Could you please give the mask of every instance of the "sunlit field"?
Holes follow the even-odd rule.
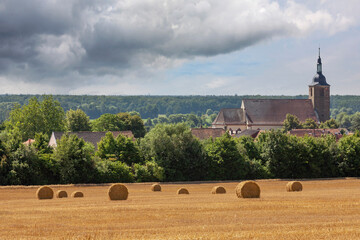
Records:
[[[75,190],[84,192],[85,198],[72,198],[45,200],[38,200],[35,195],[37,187],[0,187],[0,239],[360,239],[360,179],[338,179],[332,180],[301,181],[303,185],[303,192],[285,192],[286,181],[276,180],[257,181],[261,189],[261,197],[257,199],[241,199],[237,198],[234,191],[238,182],[166,184],[162,184],[162,192],[150,192],[151,183],[141,184],[126,184],[129,190],[129,198],[125,201],[109,201],[107,195],[109,185],[99,186],[52,186],[55,192],[60,189],[67,191],[69,195]],[[211,188],[217,184],[226,187],[227,193],[215,195],[211,194]],[[190,195],[176,195],[176,190],[181,187],[185,187],[190,191]]]

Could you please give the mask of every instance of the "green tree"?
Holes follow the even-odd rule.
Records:
[[[293,129],[301,129],[302,126],[299,120],[296,116],[291,114],[287,114],[283,124],[283,128],[285,132],[289,131]]]
[[[128,113],[119,113],[117,114],[104,114],[100,116],[101,117],[97,119],[92,122],[92,130],[95,131],[120,131],[131,130],[135,137],[137,138],[142,137],[144,136],[146,132],[145,130],[144,123],[141,118],[141,117],[136,114],[135,115],[131,115]]]
[[[302,128],[305,129],[316,129],[320,126],[316,123],[316,121],[310,118],[308,118],[308,120],[307,118],[303,124],[302,123]]]
[[[251,179],[260,178],[264,179],[269,177],[269,174],[267,168],[262,164],[261,159],[261,152],[260,152],[257,144],[252,137],[246,136],[242,136],[244,137],[237,138],[235,139],[237,143],[237,147],[239,152],[245,159],[245,160],[249,167],[248,168],[248,172],[246,176],[246,178]]]
[[[256,143],[252,137],[248,136],[244,136],[236,139],[238,149],[241,155],[245,156],[249,159],[261,159],[261,157],[260,152]]]
[[[128,165],[122,162],[117,161],[105,160],[100,160],[100,159],[96,161],[97,176],[95,180],[95,181],[99,183],[104,183],[125,182],[133,182],[134,180],[133,173],[132,175],[131,169]]]
[[[153,125],[153,123],[151,119],[149,118],[148,118],[145,123],[144,125],[148,127],[154,126]]]
[[[356,133],[355,135],[345,136],[339,140],[338,146],[340,159],[339,167],[342,172],[343,176],[359,177],[360,175],[360,138]]]
[[[10,117],[6,124],[7,130],[18,129],[22,140],[24,141],[30,138],[34,138],[36,133],[44,133],[50,135],[52,131],[63,131],[65,128],[65,115],[63,110],[58,101],[54,101],[53,96],[43,96],[43,99],[40,103],[36,97],[31,98],[28,104],[21,107],[17,104],[14,108],[10,113]]]
[[[140,151],[146,161],[150,161],[154,160],[158,165],[164,169],[164,181],[169,181],[200,180],[205,179],[207,172],[207,167],[204,156],[205,156],[202,146],[199,140],[193,136],[188,126],[183,123],[178,124],[157,124],[140,142]]]
[[[92,181],[95,173],[95,165],[94,161],[92,157],[94,154],[94,145],[87,143],[81,138],[74,134],[69,135],[65,133],[61,138],[59,143],[54,151],[54,158],[59,166],[60,181],[63,183],[88,183]]]
[[[49,143],[49,138],[46,134],[40,133],[36,133],[35,136],[35,142],[31,145],[37,150],[37,154],[39,159],[39,163],[43,180],[44,183],[48,184],[52,183],[54,184],[59,183],[59,171],[58,166],[52,157],[53,152],[53,148],[48,145]]]
[[[320,124],[319,128],[330,128],[334,129],[339,128],[339,123],[334,119],[330,119],[326,121],[325,122]]]
[[[209,173],[208,178],[212,180],[225,180],[244,179],[248,172],[248,166],[245,161],[245,159],[239,152],[237,148],[237,143],[229,134],[225,134],[221,137],[219,137],[214,140],[211,137],[205,145],[205,149],[210,163]]]
[[[34,139],[35,141],[33,145],[37,150],[39,154],[47,154],[52,153],[52,148],[48,145],[49,143],[49,138],[46,134],[42,133],[36,133]]]
[[[126,137],[120,134],[115,138],[111,132],[107,132],[105,136],[101,140],[98,144],[98,150],[96,153],[96,155],[103,159],[115,159],[119,161],[123,162],[129,165],[140,162],[140,158],[139,151],[132,140],[132,139]]]
[[[158,165],[155,161],[148,161],[144,163],[146,164],[134,164],[134,176],[137,182],[152,182],[163,181],[164,179],[164,169]]]
[[[207,109],[206,111],[206,115],[211,116],[209,115],[213,114],[213,110],[211,109]]]
[[[66,112],[66,118],[67,130],[71,132],[84,131],[91,131],[91,127],[90,123],[89,116],[87,116],[85,112],[80,109],[74,110],[70,109],[70,110]]]
[[[353,115],[351,121],[351,125],[350,129],[353,131],[360,131],[360,112],[357,112],[357,113]]]
[[[140,118],[140,113],[136,111],[132,111],[128,112],[129,115],[134,116],[139,116]]]
[[[274,130],[262,133],[258,136],[258,144],[260,152],[261,152],[262,164],[266,166],[268,170],[272,177],[281,178],[297,178],[306,177],[308,168],[308,163],[306,153],[306,149],[302,143],[299,143],[298,138],[295,136],[286,134],[279,131],[272,131]]]
[[[8,181],[8,176],[11,169],[11,162],[9,158],[9,154],[3,141],[0,138],[0,185],[5,185],[9,184]]]
[[[42,176],[42,170],[41,165],[42,166],[40,159],[39,159],[35,149],[32,145],[28,146],[22,144],[17,150],[11,157],[12,158],[11,165],[11,170],[9,174],[8,184],[15,185],[29,185],[33,184],[36,185],[46,183]]]
[[[352,124],[351,125],[352,116],[347,114],[348,113],[342,112],[340,113],[336,116],[336,119],[339,124],[341,128],[345,128],[350,129],[350,128]]]
[[[136,138],[143,137],[144,137],[145,133],[146,133],[143,120],[142,120],[140,116],[136,114],[134,115],[132,115],[128,113],[118,113],[117,115],[119,118],[124,124],[124,130],[131,130]]]
[[[118,115],[107,113],[109,114],[104,114],[99,117],[99,118],[91,122],[93,132],[94,131],[121,131],[125,129],[125,125]]]
[[[307,165],[306,175],[302,176],[311,178],[328,177],[339,177],[338,165],[337,150],[336,138],[331,135],[325,135],[327,136],[319,137],[306,136],[297,139],[305,148],[305,157]]]

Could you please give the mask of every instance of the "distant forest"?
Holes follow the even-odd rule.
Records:
[[[308,95],[286,96],[263,96],[259,95],[227,96],[101,96],[79,95],[53,95],[54,99],[59,101],[64,110],[75,109],[81,109],[92,119],[99,118],[102,114],[107,113],[115,114],[121,112],[127,112],[134,111],[139,112],[143,119],[150,118],[155,118],[160,114],[182,114],[193,113],[197,115],[205,114],[208,109],[218,111],[222,108],[235,108],[240,107],[242,99],[307,99]],[[42,95],[6,95],[0,95],[0,122],[6,120],[10,111],[17,102],[21,105],[27,104],[29,99],[35,96],[41,99]],[[360,96],[348,95],[335,95],[331,97],[331,109],[351,108],[353,112],[360,112]]]

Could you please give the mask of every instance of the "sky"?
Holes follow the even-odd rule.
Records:
[[[316,72],[316,63],[320,46],[324,73],[331,88],[331,94],[350,95],[360,95],[360,0],[277,0],[119,0],[0,0],[0,94],[145,95],[294,95],[308,94],[308,86]]]

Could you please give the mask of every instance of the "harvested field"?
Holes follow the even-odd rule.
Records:
[[[101,186],[51,186],[55,192],[61,189],[68,192],[82,191],[86,197],[77,199],[69,198],[56,198],[48,200],[38,200],[35,195],[38,187],[0,187],[0,239],[308,239],[360,239],[360,179],[337,179],[331,180],[301,181],[304,187],[302,192],[284,192],[285,185],[289,181],[271,180],[256,181],[261,189],[261,197],[257,199],[238,199],[235,193],[235,188],[239,182],[203,183],[191,183],[171,184],[161,183],[162,191],[154,193],[149,190],[152,183],[140,184],[125,184],[129,191],[129,198],[124,201],[109,201],[107,192],[110,184]],[[210,194],[213,185],[221,185],[227,189],[227,194]],[[176,191],[181,187],[187,188],[191,194],[187,195],[177,195]]]

